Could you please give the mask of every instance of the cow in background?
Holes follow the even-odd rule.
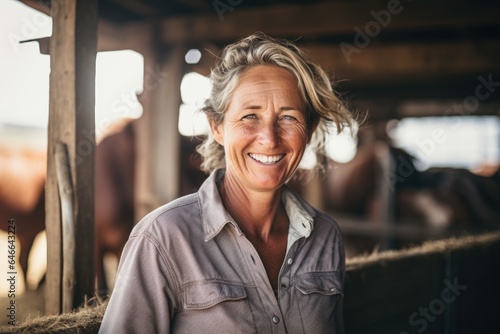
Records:
[[[105,254],[110,253],[119,258],[125,244],[134,225],[134,187],[135,141],[134,122],[127,121],[114,126],[96,147],[95,190],[95,269],[98,291],[105,293],[107,289],[103,259]],[[19,151],[0,149],[0,209],[1,229],[7,231],[8,219],[15,218],[17,222],[17,235],[21,245],[20,264],[25,275],[28,269],[28,256],[36,235],[45,229],[45,197],[44,190],[46,174],[46,152],[29,150]],[[181,163],[180,195],[188,194],[196,191],[208,176],[200,170],[201,158],[195,151],[196,146],[201,142],[200,138],[181,137]]]
[[[439,230],[448,230],[458,232],[464,231],[475,233],[500,229],[500,168],[488,176],[478,175],[466,169],[450,168],[431,168],[425,171],[418,171],[414,165],[415,158],[401,149],[391,148],[392,159],[395,163],[395,171],[402,170],[402,163],[409,172],[403,176],[395,174],[400,178],[395,182],[396,212],[396,217],[415,220],[419,219],[425,223],[427,227]]]
[[[0,228],[5,231],[8,231],[8,219],[15,219],[15,232],[21,247],[16,247],[16,251],[19,255],[19,263],[25,275],[27,274],[29,252],[33,244],[36,235],[45,228],[45,195],[44,190],[46,174],[46,152],[33,149],[29,149],[15,150],[1,147],[0,150]]]
[[[356,155],[353,160],[345,164],[338,164],[332,161],[326,179],[324,191],[325,206],[327,210],[355,216],[366,222],[375,222],[383,210],[389,210],[387,217],[397,224],[419,225],[431,232],[470,233],[478,233],[494,229],[500,229],[500,173],[498,169],[490,176],[477,175],[465,169],[443,168],[434,168],[424,171],[417,170],[414,163],[416,159],[403,150],[393,147],[384,132],[385,127],[381,127],[361,130],[362,137]],[[381,194],[384,189],[390,196],[390,206],[381,205]],[[368,243],[366,250],[372,249],[373,243]]]
[[[134,224],[133,185],[134,181],[134,142],[133,123],[117,126],[113,133],[104,138],[98,145],[96,149],[95,194],[95,268],[98,290],[103,292],[107,289],[104,273],[103,257],[105,253],[111,253],[119,257],[126,241]],[[16,220],[16,232],[21,248],[19,252],[19,263],[25,275],[28,271],[28,257],[36,235],[45,229],[45,186],[47,158],[46,151],[2,149],[0,151],[0,229],[8,231],[8,220],[12,218]]]

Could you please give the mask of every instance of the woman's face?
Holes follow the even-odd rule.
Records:
[[[267,66],[259,65],[246,70],[241,76],[225,114],[223,122],[219,125],[211,124],[213,134],[218,143],[224,146],[226,163],[226,175],[231,177],[247,189],[262,191],[274,190],[281,186],[292,176],[300,162],[306,146],[315,127],[308,129],[304,103],[300,95],[295,77],[288,71],[276,66]]]

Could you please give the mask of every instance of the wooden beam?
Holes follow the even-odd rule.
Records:
[[[119,7],[124,8],[133,13],[147,17],[157,15],[158,11],[155,7],[143,1],[137,0],[107,0],[110,2]]]
[[[424,0],[411,2],[394,0],[385,1],[369,0],[360,1],[327,1],[318,3],[275,5],[250,8],[236,7],[231,11],[224,12],[222,21],[215,10],[211,13],[164,19],[162,27],[162,40],[167,43],[178,43],[192,41],[232,41],[261,30],[272,36],[299,38],[339,35],[356,35],[355,26],[362,30],[371,22],[377,23],[375,16],[382,10],[388,10],[388,4],[400,3],[398,6],[391,7],[393,14],[389,13],[388,19],[381,19],[385,26],[381,26],[381,30],[385,31],[439,28],[453,29],[479,25],[481,26],[498,25],[499,5],[493,1],[483,1],[479,3],[467,1],[440,1]]]
[[[24,3],[24,4],[45,14],[50,16],[51,14],[51,10],[49,6],[45,3],[41,1],[37,0],[21,0],[20,2]]]
[[[101,19],[98,26],[98,51],[111,51],[129,49],[142,53],[147,51],[150,47],[150,38],[152,29],[152,25],[146,22],[125,24],[117,24]]]
[[[94,224],[94,188],[93,173],[94,169],[95,131],[95,72],[97,29],[97,0],[72,0],[68,1],[52,0],[53,33],[50,42],[51,56],[49,124],[48,139],[48,161],[46,191],[46,223],[48,260],[47,265],[46,310],[49,314],[61,313],[61,277],[62,273],[61,224],[61,207],[59,201],[55,161],[55,147],[57,142],[64,143],[68,149],[74,193],[74,197],[76,241],[75,269],[76,277],[75,294],[73,298],[73,307],[79,306],[84,300],[85,296],[90,297],[94,294],[93,236]]]
[[[137,23],[122,25],[103,20],[100,20],[98,24],[97,52],[125,50],[128,49],[141,52],[149,48],[148,39],[144,36],[149,36],[152,29],[152,25],[145,23]],[[50,37],[39,38],[20,41],[19,43],[38,42],[39,48],[41,54],[50,55]]]
[[[378,44],[370,45],[363,49],[358,49],[360,53],[345,53],[339,45],[303,45],[313,59],[319,63],[323,69],[335,74],[335,80],[347,80],[356,85],[371,83],[406,81],[413,81],[417,78],[426,79],[442,78],[455,76],[476,74],[476,75],[500,71],[500,40],[487,40],[474,42],[449,42],[436,44],[428,43],[385,45]]]
[[[392,44],[374,44],[362,49],[358,49],[359,53],[345,53],[339,45],[312,44],[308,43],[302,46],[310,55],[324,69],[333,75],[335,80],[346,80],[356,86],[383,82],[396,84],[402,82],[431,81],[437,78],[453,78],[459,76],[500,72],[500,40],[485,40],[476,42],[470,41],[438,43]],[[103,51],[126,49],[133,49],[140,51],[147,48],[144,37],[153,28],[143,24],[138,24],[121,26],[106,22],[100,22],[99,27],[98,50]],[[214,63],[215,57],[219,51],[213,44],[205,43],[199,43],[203,55],[202,60],[199,64],[190,66],[201,73],[207,75]],[[39,40],[41,50],[47,50],[48,38]]]
[[[401,119],[407,117],[443,117],[468,116],[466,115],[496,116],[500,117],[500,103],[497,101],[480,101],[475,111],[468,111],[464,106],[466,99],[390,99],[385,98],[368,100],[360,99],[354,99],[351,101],[351,109],[365,113],[366,112],[368,116],[368,124],[386,120],[397,119]]]
[[[161,205],[174,199],[179,196],[180,176],[180,134],[178,130],[178,124],[179,108],[181,103],[180,84],[186,68],[184,57],[187,50],[182,46],[176,46],[159,52],[154,50],[143,54],[145,58],[145,69],[144,90],[140,97],[143,108],[143,114],[137,122],[136,163],[136,218],[140,219],[147,213]]]

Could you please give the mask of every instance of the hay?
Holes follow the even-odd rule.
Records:
[[[375,252],[371,254],[353,257],[346,260],[346,269],[351,270],[355,269],[378,262],[385,261],[393,261],[408,257],[427,254],[450,252],[459,249],[465,249],[476,246],[487,245],[500,240],[500,231],[499,231],[473,236],[469,236],[457,238],[452,238],[434,241],[428,241],[419,246],[401,250],[393,251]]]
[[[75,312],[58,315],[46,316],[27,320],[24,322],[15,326],[4,326],[0,327],[0,333],[14,333],[18,334],[22,333],[31,334],[51,333],[66,334],[75,333],[84,334],[97,333],[98,331],[106,308],[107,302],[98,301],[98,306],[92,306],[86,305]]]

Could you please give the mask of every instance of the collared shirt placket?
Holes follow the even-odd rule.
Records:
[[[242,255],[246,258],[249,272],[255,285],[260,300],[262,304],[262,309],[266,312],[265,316],[269,325],[265,327],[270,328],[272,333],[287,333],[284,325],[283,316],[280,307],[276,298],[273,298],[274,294],[265,269],[263,264],[255,248],[247,238],[242,234],[240,237],[242,242],[240,242],[241,250],[245,253]]]

